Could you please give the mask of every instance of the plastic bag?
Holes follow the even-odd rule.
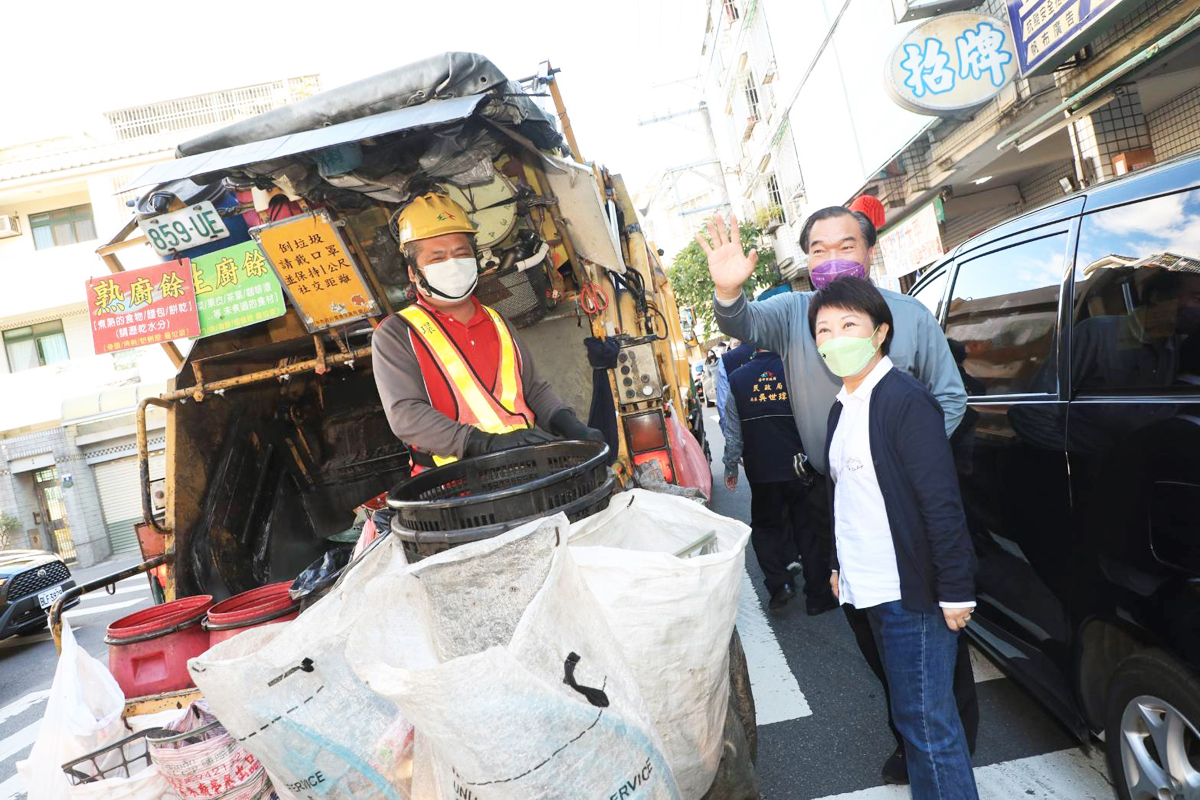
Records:
[[[314,599],[326,593],[338,579],[349,562],[354,548],[350,546],[332,548],[297,576],[289,589],[289,595],[292,600]]]
[[[683,796],[689,800],[703,796],[712,783],[722,756],[729,692],[729,647],[736,617],[750,529],[740,522],[717,514],[685,498],[636,489],[614,495],[606,510],[571,525],[569,545],[580,572],[614,631],[665,744],[667,758]]]
[[[344,649],[349,630],[360,625],[381,640],[385,631],[379,624],[380,610],[365,602],[364,587],[375,576],[407,568],[398,539],[389,536],[379,540],[343,576],[331,592],[290,623],[247,630],[189,661],[189,670],[210,707],[229,733],[264,765],[280,797],[356,798],[361,797],[404,798],[403,775],[408,769],[402,745],[412,731],[392,701],[373,693],[346,664]]]
[[[62,769],[63,765],[124,738],[129,734],[121,718],[126,698],[107,668],[78,645],[68,621],[63,619],[62,649],[51,686],[41,727],[28,759],[17,763],[17,770],[30,797],[39,800],[68,800],[72,795],[70,782]],[[119,762],[120,754],[112,753],[99,764],[102,769]]]
[[[170,733],[147,737],[150,759],[180,798],[210,798],[217,794],[224,800],[259,800],[271,794],[271,784],[261,763],[235,740],[210,712],[205,701],[197,700],[167,726],[167,731],[179,734],[191,731],[199,731],[181,742],[165,742],[160,740]]]
[[[364,626],[351,633],[346,658],[372,690],[393,699],[416,728],[412,793],[415,798],[487,798],[491,800],[579,797],[679,798],[660,740],[613,630],[580,577],[566,543],[567,521],[562,514],[521,526],[501,536],[450,550],[417,563],[407,573],[376,578],[367,588],[366,599],[388,637]]]
[[[695,437],[683,424],[679,416],[674,414],[667,417],[667,425],[675,467],[677,485],[700,489],[706,498],[712,498],[712,475],[711,466],[700,444]]]
[[[91,783],[71,787],[70,793],[71,800],[178,800],[178,796],[172,790],[170,785],[153,765],[145,767],[131,777],[114,777]],[[30,793],[30,799],[37,796]]]

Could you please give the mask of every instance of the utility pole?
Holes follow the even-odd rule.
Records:
[[[694,171],[696,167],[711,164],[716,164],[718,175],[716,181],[710,181],[716,183],[719,190],[723,206],[732,208],[725,179],[725,170],[718,151],[707,104],[702,99],[696,107],[666,114],[639,122],[640,127],[694,114],[699,114],[705,136],[710,158],[703,161],[690,163],[669,168],[665,171],[673,176],[677,173],[683,171]]]

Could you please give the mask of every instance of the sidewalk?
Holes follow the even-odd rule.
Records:
[[[95,579],[134,566],[142,561],[140,553],[132,552],[122,554],[85,568],[71,568],[72,576],[78,585]]]

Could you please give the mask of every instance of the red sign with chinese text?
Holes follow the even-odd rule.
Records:
[[[189,259],[179,259],[153,266],[91,279],[86,284],[90,321],[95,352],[100,354],[198,336],[200,328]]]

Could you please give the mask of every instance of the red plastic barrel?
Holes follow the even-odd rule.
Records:
[[[127,698],[139,697],[186,689],[194,686],[186,667],[187,660],[206,651],[209,647],[208,634],[200,623],[212,603],[212,596],[198,595],[155,606],[125,617],[111,624],[105,641],[109,646],[109,668]]]
[[[230,638],[253,627],[295,619],[299,612],[299,602],[292,599],[288,592],[292,582],[285,581],[256,588],[239,594],[215,604],[208,610],[205,626],[209,632],[210,646]]]

